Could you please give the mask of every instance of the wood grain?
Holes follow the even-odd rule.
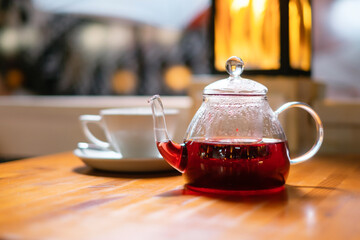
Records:
[[[209,196],[192,193],[184,189],[182,176],[174,172],[147,174],[126,174],[95,171],[87,167],[71,153],[65,153],[41,157],[0,164],[0,239],[219,239],[360,239],[360,156],[329,156],[317,157],[305,163],[292,166],[285,190],[279,194],[253,197]]]

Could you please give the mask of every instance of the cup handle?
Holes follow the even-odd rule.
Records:
[[[299,163],[307,160],[313,156],[317,153],[323,141],[324,134],[323,125],[319,116],[318,115],[308,104],[300,102],[289,102],[287,103],[286,103],[280,107],[275,111],[276,116],[277,116],[282,112],[287,109],[295,107],[298,107],[303,109],[307,111],[313,118],[315,120],[317,132],[316,140],[314,144],[311,149],[304,154],[300,156],[293,159],[290,159],[290,163],[293,164]]]
[[[87,139],[91,142],[102,148],[104,148],[106,149],[110,147],[110,144],[107,142],[100,140],[94,136],[91,132],[88,127],[88,123],[93,123],[97,124],[103,129],[101,122],[102,117],[99,115],[81,115],[79,119],[80,120],[83,131]]]

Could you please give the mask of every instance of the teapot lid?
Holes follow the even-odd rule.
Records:
[[[216,81],[217,82],[212,83],[205,87],[203,94],[208,95],[228,95],[251,96],[258,96],[265,95],[268,90],[265,86],[255,81],[248,79],[243,78],[240,76],[243,71],[244,67],[244,63],[241,58],[235,56],[231,56],[226,62],[226,69],[230,76],[228,78]]]

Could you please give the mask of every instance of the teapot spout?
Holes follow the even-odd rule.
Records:
[[[169,164],[176,169],[182,173],[185,169],[183,158],[183,154],[184,146],[180,144],[174,142],[169,138],[167,129],[166,124],[163,105],[161,99],[159,95],[154,95],[148,102],[150,103],[152,111],[153,118],[155,139],[157,147],[160,153]]]
[[[159,95],[155,95],[147,101],[151,104],[154,127],[155,141],[158,142],[166,142],[170,141],[168,134],[164,113],[164,110],[163,105],[161,99]]]

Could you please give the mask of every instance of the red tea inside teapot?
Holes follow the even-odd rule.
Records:
[[[204,89],[203,102],[190,123],[183,144],[177,144],[168,137],[162,103],[158,95],[153,96],[150,101],[153,113],[155,138],[159,152],[169,164],[184,174],[187,187],[192,190],[210,193],[223,193],[249,195],[255,194],[272,193],[283,189],[289,172],[290,164],[302,162],[312,157],[319,149],[323,140],[323,127],[319,117],[309,105],[299,102],[292,102],[286,103],[274,112],[270,107],[266,98],[267,88],[261,84],[251,80],[240,77],[244,65],[241,59],[233,57],[227,61],[226,68],[230,74],[229,78],[217,81],[209,85]],[[289,159],[287,140],[277,116],[283,111],[293,107],[299,107],[308,111],[315,120],[317,129],[317,140],[310,150],[303,155],[294,159]]]
[[[179,167],[184,169],[183,173],[187,183],[187,187],[194,190],[206,191],[212,193],[216,193],[226,191],[247,191],[269,189],[279,189],[283,187],[288,176],[290,164],[286,142],[274,139],[266,139],[262,142],[253,144],[245,143],[237,143],[228,139],[223,139],[204,140],[188,141],[183,144],[181,148],[181,157]],[[162,149],[169,149],[168,146],[175,144],[171,142],[157,142],[160,153]],[[177,162],[177,154],[167,156],[168,161]]]

